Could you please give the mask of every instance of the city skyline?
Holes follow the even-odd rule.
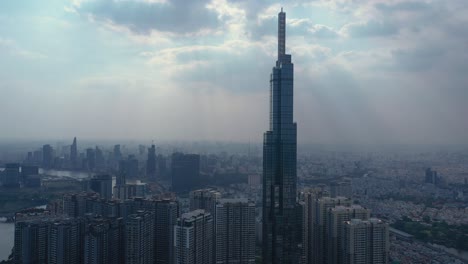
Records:
[[[269,62],[275,57],[275,32],[273,20],[281,6],[288,10],[290,33],[288,46],[296,58],[296,120],[300,123],[297,141],[315,143],[412,143],[455,144],[467,142],[467,123],[460,119],[468,114],[468,107],[464,102],[467,80],[463,70],[466,66],[464,23],[467,5],[461,0],[447,2],[427,1],[363,1],[356,3],[341,1],[290,1],[286,4],[263,1],[193,1],[187,6],[184,1],[49,1],[41,3],[34,1],[3,1],[0,5],[0,73],[0,91],[5,99],[0,106],[6,124],[0,133],[0,139],[67,138],[75,136],[82,139],[97,138],[115,139],[128,138],[144,140],[215,140],[260,142],[268,114],[268,88],[263,79],[270,70]]]

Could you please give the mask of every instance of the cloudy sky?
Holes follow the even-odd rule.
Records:
[[[110,139],[125,138],[165,140],[179,139],[199,140],[260,141],[268,125],[269,74],[275,61],[277,13],[282,6],[287,14],[287,53],[291,53],[295,64],[295,118],[298,123],[298,137],[301,142],[328,143],[468,143],[468,1],[464,0],[411,0],[290,0],[281,2],[253,0],[20,0],[1,0],[0,8],[0,138],[101,138]]]

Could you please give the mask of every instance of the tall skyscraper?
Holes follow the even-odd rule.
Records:
[[[263,263],[297,263],[299,259],[298,237],[300,222],[297,215],[298,205],[296,201],[297,177],[296,173],[297,153],[297,127],[293,120],[293,65],[291,61],[291,55],[285,54],[286,30],[286,15],[282,10],[278,15],[278,57],[270,78],[270,128],[264,135],[263,166]]]
[[[78,159],[77,142],[76,137],[75,137],[71,146],[70,151],[70,164],[72,169],[76,169],[78,164]]]
[[[211,214],[200,209],[182,215],[178,220],[174,230],[174,264],[199,264],[197,263],[210,264],[213,260],[213,220]]]
[[[216,223],[215,256],[216,264],[227,264],[231,263],[248,264],[255,264],[255,204],[245,199],[221,199],[219,203],[216,206]]]
[[[156,154],[155,145],[152,145],[148,150],[146,166],[146,172],[148,177],[153,178],[156,176]]]

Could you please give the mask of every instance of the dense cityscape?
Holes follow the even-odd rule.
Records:
[[[48,263],[95,264],[99,263],[158,264],[358,264],[416,263],[453,264],[468,263],[468,151],[464,146],[400,145],[337,145],[302,144],[297,140],[298,128],[294,118],[294,70],[293,57],[286,53],[286,14],[282,8],[277,17],[277,57],[270,76],[269,127],[263,137],[263,142],[235,143],[231,142],[143,141],[82,140],[73,136],[66,140],[0,142],[0,259],[1,263],[27,264]]]

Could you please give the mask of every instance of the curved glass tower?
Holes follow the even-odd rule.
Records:
[[[278,15],[278,58],[271,74],[270,81],[270,128],[264,135],[263,164],[263,263],[298,263],[298,254],[297,237],[299,229],[296,213],[296,201],[297,175],[296,171],[297,155],[297,127],[293,120],[293,76],[294,70],[291,61],[291,55],[285,54],[286,31],[285,30],[286,15],[282,10]]]

